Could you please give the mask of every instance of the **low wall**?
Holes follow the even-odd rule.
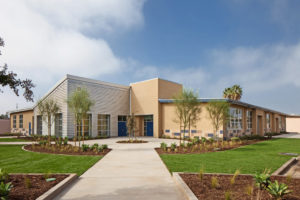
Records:
[[[10,119],[0,119],[0,134],[6,133],[10,132]]]

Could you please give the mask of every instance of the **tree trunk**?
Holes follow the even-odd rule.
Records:
[[[51,143],[51,116],[48,115],[48,141],[50,145]]]
[[[84,145],[84,140],[85,138],[84,139],[85,135],[85,128],[84,123],[85,125],[84,121],[85,122],[84,118],[83,121],[82,129],[83,135],[83,143]]]
[[[191,139],[191,127],[190,123],[191,123],[189,119],[189,139]]]
[[[74,124],[74,135],[75,141],[75,145],[76,147],[76,143],[77,137],[76,138],[77,132],[77,124],[75,119]]]
[[[79,141],[79,146],[80,148],[81,136],[82,127],[81,129],[82,126],[81,125],[81,120],[79,123],[79,135],[78,138],[79,136],[78,143]]]

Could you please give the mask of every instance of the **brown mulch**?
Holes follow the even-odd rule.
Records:
[[[35,152],[45,153],[56,154],[75,155],[89,155],[100,156],[104,156],[112,150],[110,149],[105,149],[101,152],[97,151],[94,151],[90,149],[86,150],[88,151],[83,151],[78,147],[71,145],[64,145],[58,146],[60,145],[51,144],[49,148],[47,148],[38,144],[31,144],[33,145],[28,145],[24,146],[24,149]]]
[[[49,178],[56,178],[56,180],[55,181],[47,182],[46,181],[43,175],[9,175],[9,180],[7,181],[12,183],[13,187],[10,192],[8,198],[10,200],[32,200],[36,199],[40,196],[46,192],[51,188],[66,178],[69,175],[61,175],[53,174],[55,175],[50,175]],[[26,188],[25,183],[25,178],[31,179],[30,180],[31,186],[30,188]]]
[[[204,148],[203,144],[198,144],[194,145],[190,147],[186,147],[178,146],[177,147],[175,151],[172,151],[170,147],[167,147],[166,151],[161,148],[155,148],[158,154],[195,154],[211,152],[222,151],[233,149],[243,146],[253,144],[261,141],[254,140],[250,140],[248,141],[244,141],[241,143],[237,142],[232,144],[233,145],[227,145],[227,144],[222,147],[221,145],[217,146],[212,146],[214,145],[206,143],[206,148]]]
[[[117,143],[148,143],[148,141],[140,140],[124,140],[120,141],[117,141]]]
[[[201,182],[198,174],[191,174],[185,173],[187,174],[180,174],[181,177],[197,197],[198,199],[211,200],[225,199],[225,192],[230,192],[231,196],[231,199],[240,200],[252,200],[257,198],[257,194],[258,190],[255,185],[253,177],[249,175],[239,175],[237,176],[233,185],[229,182],[233,175],[208,174],[204,174],[203,181]],[[288,195],[284,196],[283,200],[300,200],[300,179],[292,179],[289,181],[286,177],[278,176],[272,176],[271,179],[272,181],[276,180],[280,183],[284,183],[288,185],[289,189],[293,192]],[[212,188],[211,183],[211,177],[217,177],[219,184],[219,188]],[[272,200],[271,196],[269,195],[267,191],[263,190],[261,197],[262,200]],[[251,197],[247,191],[249,187],[254,189],[253,190]]]

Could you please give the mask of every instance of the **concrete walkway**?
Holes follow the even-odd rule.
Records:
[[[289,134],[284,134],[276,136],[273,137],[275,138],[293,138],[300,139],[300,133],[287,133]]]
[[[173,180],[169,172],[160,158],[153,148],[158,147],[160,142],[164,141],[169,143],[178,141],[172,140],[164,140],[152,138],[142,138],[147,141],[148,139],[149,143],[139,144],[122,144],[114,143],[118,140],[122,140],[119,138],[111,138],[113,139],[101,140],[101,143],[108,143],[113,150],[81,176],[77,182],[76,182],[60,194],[56,199],[80,199],[95,200],[101,199],[118,200],[122,199],[139,200],[168,200],[166,199],[177,200],[185,199]],[[88,143],[94,143],[98,141],[90,141]]]

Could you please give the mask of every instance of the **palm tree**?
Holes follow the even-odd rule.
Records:
[[[40,100],[38,103],[38,110],[39,112],[42,117],[43,121],[48,124],[48,138],[50,144],[51,138],[51,127],[54,121],[55,117],[54,117],[56,113],[58,113],[60,110],[60,108],[58,104],[54,100],[49,98],[50,99],[42,100],[44,101]]]
[[[236,85],[231,86],[233,87],[225,88],[225,90],[223,92],[223,97],[226,98],[233,100],[238,101],[241,99],[243,92],[241,86],[236,84]]]
[[[233,88],[232,89],[234,98],[233,99],[238,101],[239,100],[241,99],[243,93],[242,89],[240,85],[235,85],[231,87]]]
[[[83,125],[83,130],[82,128],[83,134],[83,143],[84,141],[84,119],[88,118],[87,117],[87,112],[89,112],[91,107],[94,103],[90,100],[88,91],[85,89],[78,88],[77,90],[73,92],[71,96],[68,98],[67,102],[68,106],[74,114],[74,124],[75,144],[76,146],[76,141],[78,136],[78,132],[77,128],[78,124],[79,126]],[[79,142],[79,147],[80,145],[80,140]]]

